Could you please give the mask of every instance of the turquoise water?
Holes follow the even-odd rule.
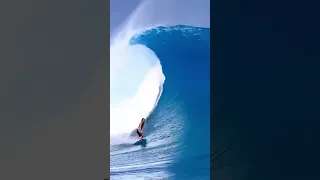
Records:
[[[132,37],[130,41],[131,45],[144,45],[152,50],[156,55],[160,61],[165,79],[160,100],[152,113],[147,119],[144,131],[147,140],[147,144],[143,146],[136,146],[129,144],[120,144],[111,147],[111,179],[152,179],[156,178],[175,179],[209,179],[210,165],[210,59],[210,29],[186,26],[173,26],[169,27],[157,27]],[[138,138],[133,129],[132,138]]]

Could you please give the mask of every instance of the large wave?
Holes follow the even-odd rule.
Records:
[[[209,170],[209,71],[209,30],[201,27],[209,27],[209,12],[205,15],[209,10],[209,1],[175,1],[169,0],[157,1],[149,0],[142,3],[111,39],[110,86],[111,84],[110,105],[111,120],[110,124],[111,160],[111,179],[145,179],[149,177],[156,178],[175,176],[187,179],[192,176],[184,176],[182,172],[191,168],[195,171],[199,171],[196,176],[202,178],[208,178]],[[142,150],[137,146],[131,146],[137,139],[136,135],[132,136],[132,132],[136,129],[142,117],[147,118],[146,126],[144,130],[148,140],[148,147]],[[200,134],[202,141],[195,140]],[[180,24],[192,26],[176,26]],[[197,147],[195,152],[193,146]]]
[[[165,79],[160,62],[155,53],[144,45],[136,45],[132,46],[130,43],[131,38],[146,31],[155,27],[163,25],[167,26],[180,24],[201,27],[210,27],[210,0],[204,0],[195,1],[191,0],[148,0],[142,2],[119,29],[116,34],[111,37],[110,62],[110,88],[111,108],[110,110],[111,118],[110,126],[111,140],[111,144],[120,142],[118,137],[116,141],[113,141],[115,135],[126,134],[135,128],[142,117],[147,117],[155,106],[162,91],[162,85]]]

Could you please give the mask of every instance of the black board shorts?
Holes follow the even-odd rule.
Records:
[[[142,135],[138,130],[137,128],[137,133],[140,138]]]

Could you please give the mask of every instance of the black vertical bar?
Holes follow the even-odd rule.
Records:
[[[109,178],[110,145],[109,138],[109,42],[110,20],[109,1],[86,1],[82,0],[76,1],[67,0],[47,1],[34,0],[28,1],[5,1],[0,2],[0,19],[2,23],[0,31],[0,119],[0,179],[15,179],[54,180],[58,179],[67,180],[76,179],[81,180]]]
[[[319,65],[319,26],[316,22],[319,18],[318,2],[307,1],[289,1],[245,1],[241,0],[221,1],[213,1],[212,17],[211,50],[212,59],[211,74],[211,145],[212,152],[211,171],[211,178],[216,180],[223,179],[257,179],[261,180],[278,179],[320,179],[319,167],[320,155],[319,136],[320,122],[319,112],[320,106]]]

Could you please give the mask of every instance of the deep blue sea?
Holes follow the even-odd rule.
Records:
[[[147,119],[144,129],[144,133],[147,140],[147,144],[143,146],[136,146],[128,144],[122,144],[111,147],[110,157],[111,175],[111,180],[128,179],[176,179],[189,180],[193,179],[205,180],[210,178],[210,105],[210,37],[209,28],[202,28],[186,26],[172,26],[170,27],[157,27],[138,34],[132,37],[130,41],[130,45],[144,45],[152,50],[160,60],[165,81],[162,87],[162,93],[157,105]],[[136,138],[135,129],[132,129],[131,137]]]

